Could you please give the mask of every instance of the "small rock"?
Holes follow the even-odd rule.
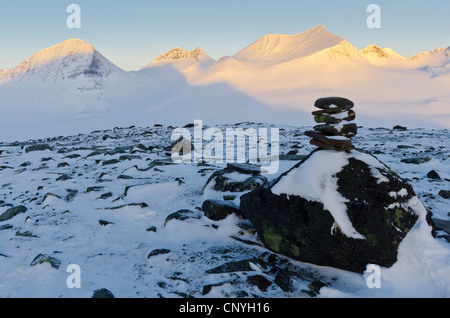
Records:
[[[109,198],[114,195],[113,194],[112,192],[108,192],[103,194],[98,198],[104,200]]]
[[[284,269],[280,269],[276,275],[274,280],[275,284],[281,288],[284,292],[289,292],[293,291],[291,276],[290,272],[288,270]]]
[[[21,213],[23,213],[27,211],[27,209],[25,206],[19,205],[21,206],[14,207],[7,209],[4,213],[0,215],[0,222],[2,222],[8,220]]]
[[[163,248],[159,249],[152,250],[148,255],[147,258],[148,258],[158,255],[167,254],[171,252],[171,250]]]
[[[100,225],[105,226],[111,224],[115,224],[115,223],[108,221],[104,220],[100,220],[98,221]]]
[[[248,276],[247,278],[247,282],[250,284],[257,286],[259,290],[260,290],[263,292],[267,291],[267,289],[272,283],[272,282],[262,275],[255,275],[251,276]]]
[[[441,230],[447,232],[449,235],[450,233],[450,220],[446,220],[438,219],[433,218],[433,221],[437,230]]]
[[[14,227],[10,224],[5,224],[1,226],[0,227],[0,231],[3,230],[13,229],[12,228]]]
[[[249,259],[237,261],[231,261],[206,271],[207,274],[215,274],[228,273],[246,271],[255,271],[249,263],[258,264],[262,266],[265,266],[261,260],[256,258],[251,258],[253,259]]]
[[[317,146],[321,148],[333,150],[350,150],[355,149],[350,139],[342,136],[327,136],[321,132],[315,131],[305,131],[305,135],[311,138],[310,143]]]
[[[407,130],[407,127],[402,126],[398,125],[396,125],[392,128],[395,130]]]
[[[327,97],[316,100],[314,106],[320,109],[329,109],[333,108],[332,104],[333,105],[343,109],[350,109],[354,107],[354,103],[350,100],[346,98],[338,97]]]
[[[108,165],[116,164],[120,162],[120,160],[118,159],[109,159],[111,160],[106,160],[102,162],[102,164],[103,166]]]
[[[137,159],[141,159],[142,157],[138,155],[121,155],[119,158],[120,161],[130,160]]]
[[[220,283],[204,285],[202,290],[202,294],[203,296],[208,294],[212,289],[213,287],[217,287],[222,286],[228,282],[222,282]]]
[[[32,145],[25,148],[25,152],[27,153],[31,152],[36,151],[53,150],[52,149],[48,144],[35,144],[37,145]]]
[[[49,256],[45,254],[38,254],[33,260],[30,265],[33,266],[47,262],[54,268],[58,269],[61,264],[61,261],[53,257]]]
[[[33,235],[30,231],[26,231],[22,232],[18,231],[14,234],[17,236],[24,237],[34,237],[34,238],[38,237],[37,235]]]
[[[429,157],[413,157],[411,158],[405,158],[400,161],[408,164],[419,164],[427,162],[431,160],[431,158]]]
[[[56,181],[66,181],[72,179],[72,177],[70,177],[70,176],[66,174],[62,174],[61,176],[56,179]]]
[[[174,219],[178,220],[183,221],[194,216],[190,216],[194,214],[195,213],[191,211],[186,209],[181,209],[176,212],[172,213],[166,217],[164,225],[166,225],[170,220]]]
[[[431,179],[441,179],[439,175],[435,170],[432,170],[427,173],[427,177]]]
[[[88,187],[86,191],[86,193],[93,192],[97,192],[101,191],[104,187],[105,186],[91,186],[93,187]]]
[[[64,199],[66,202],[70,202],[71,201],[75,198],[78,193],[78,190],[68,189],[65,190],[68,192],[68,193]]]
[[[215,221],[219,221],[225,219],[229,215],[235,213],[239,215],[241,214],[239,208],[233,203],[228,201],[212,200],[208,200],[210,199],[204,201],[202,205],[202,209],[206,217],[210,219]]]
[[[443,198],[446,199],[450,199],[450,191],[448,190],[440,190],[438,194]]]
[[[81,157],[81,155],[77,154],[73,154],[71,155],[70,155],[63,157],[63,159],[66,158],[73,159]]]
[[[253,169],[251,173],[241,173],[245,176],[249,176],[244,180],[234,180],[228,177],[234,172],[234,173],[245,170],[237,170],[238,164],[228,164],[226,168],[222,170],[215,171],[208,179],[205,185],[202,190],[202,195],[208,186],[211,182],[213,191],[228,192],[241,192],[253,190],[268,183],[268,181],[265,177],[255,173]],[[239,169],[244,166],[239,166]],[[258,167],[258,173],[260,170]]]
[[[134,203],[119,205],[121,206],[110,207],[104,208],[107,210],[116,210],[127,207],[132,206],[137,206],[141,208],[149,207],[147,206],[149,205],[144,202],[141,203]]]
[[[227,169],[231,171],[234,171],[246,174],[257,174],[261,173],[261,168],[258,166],[253,164],[247,163],[227,163]]]
[[[114,296],[108,289],[102,288],[103,289],[98,289],[94,291],[92,297],[90,298],[115,298]]]
[[[338,130],[335,125],[324,124],[313,126],[314,130],[322,132],[327,135],[334,135],[334,136],[338,135],[346,137],[352,137],[356,135],[358,129],[356,124],[354,123],[348,123],[350,124],[345,124]]]
[[[52,193],[47,193],[44,197],[42,201],[43,204],[49,197],[54,197],[58,199],[60,199],[60,196],[57,195]]]
[[[320,293],[320,289],[325,286],[327,286],[329,285],[320,281],[314,281],[308,285],[308,287],[313,293],[318,294]]]

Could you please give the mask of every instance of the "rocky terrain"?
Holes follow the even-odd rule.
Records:
[[[398,261],[391,268],[382,268],[382,289],[368,289],[364,274],[301,262],[268,249],[260,239],[252,223],[239,212],[240,197],[262,184],[271,182],[296,165],[315,148],[304,133],[312,127],[280,126],[280,167],[277,174],[254,177],[250,166],[197,163],[174,164],[171,159],[171,133],[175,127],[156,125],[151,127],[116,128],[77,135],[19,142],[0,142],[0,297],[91,297],[96,294],[118,297],[234,297],[386,297],[397,296],[450,297],[450,279],[448,275],[450,255],[450,209],[449,130],[411,129],[404,127],[374,128],[358,127],[358,134],[352,138],[353,145],[371,153],[410,184],[435,221],[436,238],[409,233],[399,247]],[[81,288],[68,288],[66,282],[69,274],[66,270],[71,263],[81,268]],[[223,131],[228,127],[270,127],[270,125],[245,122],[217,127]]]

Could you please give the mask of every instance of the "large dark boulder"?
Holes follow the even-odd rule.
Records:
[[[340,152],[329,150],[317,150],[271,183],[241,196],[240,210],[255,227],[262,242],[271,250],[300,261],[358,272],[363,272],[369,264],[376,264],[385,267],[390,267],[396,262],[398,246],[425,209],[415,210],[414,202],[418,200],[411,186],[395,173],[372,156],[358,151]],[[337,158],[345,163],[336,172],[329,175],[317,172],[330,170],[329,166],[337,165]],[[302,192],[309,193],[314,189],[323,195],[316,198],[302,197]],[[338,211],[339,203],[331,204],[338,198],[344,211]],[[427,215],[427,219],[431,225],[431,219]],[[284,193],[280,193],[280,189],[284,189]]]

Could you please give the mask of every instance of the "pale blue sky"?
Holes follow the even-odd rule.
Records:
[[[210,56],[216,59],[228,55],[233,55],[265,34],[279,33],[286,34],[296,34],[323,23],[329,32],[339,35],[360,49],[370,44],[390,48],[406,56],[450,45],[450,0],[432,0],[428,1],[408,0],[342,0],[338,1],[326,0],[311,1],[291,0],[229,0],[225,1],[207,0],[68,0],[0,0],[0,69],[13,67],[37,51],[71,38],[80,38],[94,45],[98,51],[120,67],[129,70],[138,70],[160,54],[178,46],[190,51],[201,45]],[[69,29],[66,25],[66,8],[71,2],[81,6],[81,29]],[[372,3],[378,4],[381,9],[381,29],[369,29],[366,24],[367,16],[366,7]]]

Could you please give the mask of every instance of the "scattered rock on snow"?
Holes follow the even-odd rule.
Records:
[[[267,288],[273,283],[264,276],[259,274],[256,275],[252,275],[247,277],[247,281],[249,284],[257,286],[259,290],[260,290],[263,292],[267,291]]]
[[[429,157],[413,157],[409,158],[405,158],[400,161],[409,164],[419,164],[427,162],[431,160],[431,158]]]
[[[450,199],[450,191],[448,190],[440,190],[438,194],[443,198],[446,199]]]
[[[215,171],[208,179],[202,190],[202,194],[208,186],[211,186],[213,190],[224,192],[241,192],[253,190],[267,183],[267,178],[259,174],[260,172],[260,168],[249,164],[227,164],[227,167],[221,170]]]
[[[0,216],[0,222],[2,222],[8,220],[21,213],[23,213],[27,211],[27,208],[24,206],[20,205],[20,206],[13,207],[8,209],[3,213]]]
[[[36,145],[31,145],[25,148],[25,152],[27,153],[37,151],[52,150],[52,148],[47,144],[34,144]]]
[[[100,220],[98,221],[100,225],[105,226],[111,224],[115,224],[115,223],[108,221],[104,220]]]
[[[277,273],[275,277],[274,283],[279,287],[285,292],[291,292],[293,289],[291,275],[290,271],[286,269],[280,269]]]
[[[447,232],[449,235],[450,233],[450,220],[446,220],[438,219],[433,218],[433,223],[434,221],[437,230],[441,230]]]
[[[177,220],[183,221],[190,218],[199,218],[195,213],[187,209],[182,209],[170,214],[166,217],[164,225],[166,225],[169,221],[174,219]]]
[[[234,213],[238,215],[241,215],[240,211],[238,206],[233,203],[228,201],[216,200],[211,200],[209,199],[204,201],[202,205],[202,209],[206,217],[210,219],[215,221],[219,221],[225,219],[229,215]]]
[[[30,265],[33,266],[44,263],[49,262],[52,267],[57,269],[60,267],[61,263],[61,261],[53,257],[49,256],[45,254],[38,254],[33,260]]]
[[[431,179],[441,179],[439,175],[435,170],[432,170],[427,173],[427,177]]]
[[[109,289],[101,288],[103,289],[98,289],[94,291],[92,297],[90,298],[115,298],[111,291],[107,290]]]
[[[206,271],[207,274],[215,274],[228,273],[246,271],[254,271],[254,267],[252,267],[251,263],[253,264],[257,264],[265,267],[266,265],[261,259],[257,258],[251,258],[253,259],[248,259],[237,261],[231,261],[221,265],[213,268]]]
[[[159,248],[161,249],[155,249],[150,252],[147,257],[147,258],[151,258],[151,257],[164,254],[167,254],[171,252],[171,250],[163,248]]]

